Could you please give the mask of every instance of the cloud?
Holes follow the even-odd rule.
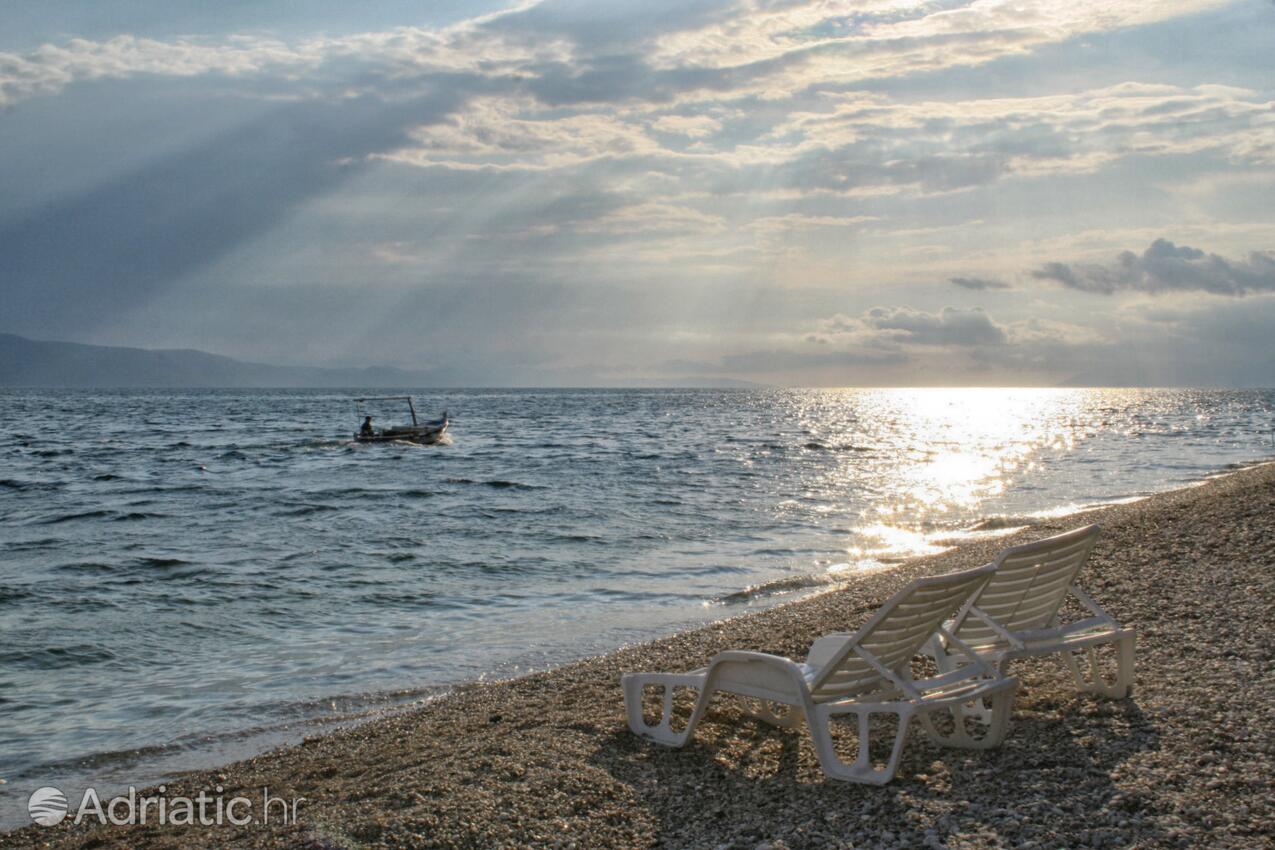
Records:
[[[752,0],[663,1],[654,9],[650,3],[577,6],[560,2],[529,3],[441,28],[411,27],[293,41],[238,35],[216,41],[188,38],[165,41],[124,35],[101,42],[78,38],[20,53],[0,53],[0,105],[58,91],[76,81],[150,74],[181,76],[215,73],[245,76],[272,72],[312,74],[327,63],[357,63],[374,70],[382,80],[426,73],[465,73],[522,78],[545,104],[659,96],[668,99],[729,90],[770,98],[814,86],[985,63],[1079,35],[1175,17],[1214,6],[1218,0],[1181,0],[1157,5],[1128,0],[1058,4],[1046,0],[922,4],[903,11],[888,3],[870,3],[853,12],[818,1],[763,3]]]
[[[287,66],[313,65],[320,57],[311,51],[291,47],[279,41],[238,39],[231,43],[207,44],[189,40],[166,42],[123,35],[103,42],[74,38],[62,45],[46,44],[27,54],[0,53],[0,107],[37,95],[53,94],[77,81],[126,77],[141,74],[187,77],[216,72],[233,76],[254,74]]]
[[[658,67],[732,68],[787,59],[799,65],[820,63],[843,68],[852,75],[891,73],[944,65],[974,63],[1086,32],[1134,25],[1207,8],[1215,2],[1176,2],[1164,5],[1086,0],[1061,6],[1048,0],[922,3],[904,9],[892,2],[867,2],[849,7],[817,1],[772,3],[742,0],[722,6],[722,13],[705,17],[699,25],[660,34],[651,49],[653,63]]]
[[[46,43],[27,53],[0,52],[0,107],[35,96],[55,94],[74,82],[105,79],[123,79],[140,75],[184,77],[212,74],[241,78],[275,75],[309,84],[347,75],[353,65],[362,68],[366,79],[354,94],[366,94],[392,81],[439,74],[469,74],[498,76],[541,63],[569,61],[571,47],[564,39],[527,33],[506,33],[491,25],[503,12],[440,28],[407,27],[335,37],[319,37],[293,42],[248,35],[233,35],[218,41],[188,37],[164,41],[124,34],[102,42],[75,37],[62,44]],[[324,96],[327,92],[311,92],[311,96]]]
[[[1275,146],[1271,141],[1275,120],[1275,105],[1260,91],[1213,85],[1190,87],[1126,83],[1073,93],[1030,97],[900,101],[877,94],[855,91],[827,95],[809,112],[798,103],[749,150],[757,157],[765,150],[795,172],[792,183],[834,192],[881,184],[940,192],[985,184],[1008,177],[1037,178],[1051,175],[1089,173],[1123,159],[1212,153],[1251,165],[1275,164]]]
[[[652,128],[659,132],[683,135],[696,138],[712,135],[721,129],[722,125],[720,121],[710,115],[665,115],[657,118],[652,122]]]
[[[752,351],[734,351],[715,360],[697,360],[686,369],[697,374],[726,374],[758,380],[829,385],[934,385],[992,381],[1012,384],[1056,382],[1097,367],[1117,349],[1108,335],[1095,328],[1040,317],[1001,323],[982,310],[945,307],[935,312],[904,305],[873,307],[857,315],[835,314],[817,322],[815,331],[800,337],[791,336]]]
[[[1163,238],[1155,240],[1141,255],[1128,251],[1120,253],[1114,261],[1106,264],[1049,262],[1029,273],[1033,278],[1057,283],[1078,291],[1110,295],[1120,292],[1139,292],[1155,294],[1193,291],[1228,296],[1242,296],[1254,293],[1275,291],[1275,252],[1254,251],[1244,260],[1234,261],[1184,245],[1179,246]]]
[[[358,155],[435,169],[569,170],[597,161],[642,164],[653,173],[682,176],[688,168],[714,191],[750,192],[760,185],[801,195],[964,191],[1010,178],[1093,171],[1121,158],[1210,151],[1245,162],[1275,162],[1272,104],[1253,91],[1219,86],[1188,87],[1129,83],[1073,93],[1033,97],[901,101],[847,86],[855,79],[913,76],[918,69],[985,63],[1076,35],[1181,15],[1212,5],[1211,0],[1182,0],[1154,8],[1129,0],[1107,3],[939,3],[901,9],[894,4],[869,4],[851,13],[820,2],[755,3],[750,0],[666,3],[657,16],[640,6],[611,6],[603,13],[549,0],[439,28],[410,27],[289,42],[252,36],[164,41],[125,36],[99,42],[77,39],[23,53],[0,53],[0,105],[61,90],[77,81],[152,76],[216,75],[236,82],[243,97],[322,100],[370,97],[407,100],[445,87],[459,101],[447,121],[408,121],[401,129],[405,143]]]
[[[989,290],[1002,290],[1011,288],[1009,284],[999,280],[989,278],[975,277],[950,277],[949,282],[954,285],[961,288],[978,291]]]
[[[765,374],[780,371],[800,372],[804,370],[852,367],[874,369],[881,367],[906,363],[908,358],[902,352],[880,352],[768,350],[726,355],[717,363],[699,364],[698,372],[725,372],[729,374]]]
[[[902,343],[918,345],[950,345],[961,346],[999,344],[1006,342],[1006,333],[980,308],[968,309],[945,307],[936,314],[907,307],[873,307],[860,318],[863,324]]]
[[[415,143],[382,155],[387,160],[421,166],[443,166],[455,169],[490,168],[509,168],[537,170],[576,166],[594,159],[629,157],[659,153],[662,149],[639,124],[600,112],[586,112],[548,117],[536,115],[540,108],[529,98],[484,96],[472,99],[464,109],[446,121],[418,126],[410,132]]]
[[[806,338],[813,342],[837,342],[876,347],[941,346],[961,347],[1004,344],[1008,338],[1006,331],[980,308],[959,308],[947,306],[935,313],[906,306],[874,307],[855,317],[838,314],[819,322],[818,331]]]
[[[877,221],[880,217],[867,215],[847,216],[813,215],[798,213],[788,213],[783,215],[773,216],[763,216],[753,219],[750,223],[751,228],[761,231],[822,230],[828,228],[853,228],[868,222]]]

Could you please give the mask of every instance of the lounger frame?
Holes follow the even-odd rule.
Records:
[[[926,652],[934,658],[940,670],[951,669],[969,648],[1004,673],[1013,660],[1034,656],[1058,656],[1079,691],[1120,699],[1133,692],[1136,629],[1123,627],[1076,583],[1077,576],[1087,561],[1101,529],[1095,524],[1059,535],[1003,550],[993,563],[994,575],[927,646]],[[1061,621],[1061,609],[1068,595],[1076,599],[1089,615],[1068,624]],[[1115,671],[1104,674],[1098,654],[1099,647],[1110,645],[1115,648]],[[959,637],[964,645],[953,655],[950,637]]]
[[[760,701],[747,712],[772,725],[790,729],[807,722],[819,762],[828,778],[884,785],[895,775],[913,717],[919,718],[928,737],[941,745],[976,749],[993,747],[1002,742],[1018,682],[987,663],[950,633],[945,638],[954,651],[949,669],[922,680],[912,679],[911,662],[936,629],[989,580],[992,566],[915,580],[888,600],[856,633],[826,635],[813,643],[805,664],[763,652],[734,650],[718,653],[707,667],[686,673],[639,673],[621,677],[629,728],[638,735],[675,748],[687,744],[717,691]],[[858,746],[855,759],[847,764],[838,754],[830,727],[835,717],[848,714],[856,717]],[[871,757],[873,715],[893,715],[897,721],[887,760],[878,767]],[[699,692],[685,727],[673,729],[675,691],[679,686]],[[648,724],[643,713],[643,691],[654,685],[664,689],[659,720]],[[983,729],[970,729],[972,716]]]

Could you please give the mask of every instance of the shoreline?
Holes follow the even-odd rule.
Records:
[[[210,771],[273,751],[300,744],[304,739],[411,712],[471,684],[495,684],[545,672],[703,627],[718,621],[766,611],[829,593],[851,589],[868,574],[893,570],[922,558],[936,556],[973,543],[1001,540],[1051,519],[1138,502],[1160,493],[1202,485],[1208,481],[1275,460],[1234,462],[1194,479],[1173,482],[1171,489],[1105,499],[1082,505],[1074,503],[1017,514],[990,513],[968,526],[928,534],[925,545],[938,551],[864,565],[843,573],[821,572],[800,573],[746,586],[739,590],[705,598],[701,604],[710,614],[688,619],[673,628],[629,640],[604,651],[555,659],[545,666],[511,673],[500,667],[485,672],[479,677],[394,689],[322,696],[312,702],[333,704],[332,711],[279,722],[211,734],[197,743],[186,745],[176,742],[151,744],[134,749],[97,752],[51,765],[47,769],[13,773],[1,778],[22,788],[33,783],[59,787],[70,797],[82,794],[88,782],[102,795],[124,792],[131,786],[154,787],[184,775]],[[24,799],[4,799],[4,788],[0,786],[0,835],[26,826],[29,822]],[[78,762],[93,764],[93,774],[72,767]],[[350,707],[335,710],[337,703]]]
[[[1143,624],[1164,606],[1129,550],[1147,551],[1136,533],[1177,527],[1177,541],[1161,540],[1166,568],[1179,567],[1183,584],[1212,583],[1181,558],[1187,549],[1219,550],[1238,524],[1256,537],[1259,557],[1217,564],[1252,591],[1243,599],[1270,616],[1275,464],[1265,460],[1128,502],[1048,518],[1012,534],[968,541],[950,550],[856,577],[847,584],[515,679],[464,684],[422,706],[327,733],[226,766],[184,773],[168,785],[170,795],[216,786],[305,798],[298,824],[267,827],[28,827],[0,835],[0,847],[177,846],[447,847],[552,845],[640,847],[872,846],[994,847],[1028,839],[1031,824],[1007,832],[994,813],[981,818],[999,828],[970,832],[960,827],[960,812],[942,804],[965,800],[968,812],[1015,808],[989,794],[988,772],[1024,772],[1022,757],[1043,755],[1038,742],[1066,732],[1066,751],[1083,760],[1074,741],[1099,738],[1125,758],[1092,762],[1077,779],[1106,777],[1106,803],[1121,800],[1110,838],[1124,829],[1143,846],[1177,846],[1192,833],[1193,818],[1171,812],[1147,830],[1120,785],[1123,762],[1166,749],[1165,736],[1140,703],[1156,667],[1143,660],[1181,623]],[[879,790],[822,781],[803,731],[785,733],[742,720],[727,699],[716,703],[691,745],[677,752],[640,741],[625,728],[617,676],[623,671],[688,669],[725,647],[761,649],[801,658],[812,639],[827,631],[855,629],[887,595],[917,575],[984,563],[1003,547],[1076,526],[1081,520],[1104,524],[1104,535],[1081,581],[1117,618],[1140,629],[1138,688],[1131,701],[1107,702],[1074,696],[1047,663],[1024,663],[1016,726],[1034,726],[1029,741],[1019,728],[1000,750],[987,753],[941,750],[912,735],[897,781]],[[1264,710],[1253,698],[1269,691],[1270,652],[1259,637],[1227,648],[1216,657],[1244,659],[1256,665],[1250,714]],[[1271,777],[1243,787],[1252,824],[1270,807]],[[1082,813],[1070,819],[1088,834],[1052,832],[1063,843],[1107,841]],[[1199,809],[1200,820],[1237,806],[1236,789]],[[1238,771],[1221,762],[1207,781],[1228,787]],[[1255,837],[1237,822],[1232,847]],[[1210,672],[1186,668],[1186,684]],[[1198,763],[1178,779],[1191,787]],[[1154,680],[1149,699],[1171,683]],[[1139,787],[1142,797],[1155,798],[1157,789]],[[1118,592],[1133,582],[1138,594]]]
[[[414,711],[469,684],[494,684],[541,673],[706,626],[716,621],[758,613],[825,594],[850,589],[870,573],[894,570],[920,558],[936,556],[973,543],[993,542],[1057,518],[1141,501],[1160,493],[1202,485],[1208,481],[1275,460],[1236,461],[1195,478],[1172,482],[1171,489],[1062,505],[1021,513],[989,513],[967,526],[924,534],[929,553],[861,564],[843,572],[822,571],[792,574],[702,599],[700,615],[596,652],[550,659],[546,666],[520,670],[516,664],[499,666],[476,677],[378,691],[329,694],[309,702],[333,705],[332,711],[210,734],[195,743],[165,742],[128,749],[98,752],[3,776],[11,786],[54,785],[77,799],[89,783],[104,796],[126,791],[130,786],[153,787],[187,774],[210,771],[284,747],[295,746],[304,739]],[[29,824],[25,801],[6,795],[0,781],[0,836]],[[92,765],[92,770],[75,768],[80,763]]]

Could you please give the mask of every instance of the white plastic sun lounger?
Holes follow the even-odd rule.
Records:
[[[1094,525],[1002,551],[993,564],[996,570],[991,580],[961,609],[954,620],[945,624],[945,633],[936,634],[927,649],[941,671],[962,662],[965,648],[970,648],[1003,673],[1012,660],[1028,656],[1059,655],[1070,672],[1079,690],[1115,698],[1127,697],[1133,687],[1135,629],[1123,627],[1074,582],[1097,540],[1099,526]],[[1068,594],[1074,596],[1091,615],[1075,622],[1061,623],[1060,611]],[[1116,646],[1116,668],[1113,681],[1109,682],[1100,669],[1097,648],[1104,645]],[[1074,655],[1081,651],[1088,655],[1087,671]],[[957,655],[952,655],[949,635],[959,638]]]
[[[884,785],[895,775],[912,716],[919,716],[928,736],[938,744],[970,748],[990,748],[1002,741],[1017,684],[969,651],[938,676],[914,681],[910,664],[934,632],[992,577],[992,565],[972,570],[918,579],[889,599],[856,633],[825,635],[812,644],[805,664],[762,652],[730,651],[718,653],[707,667],[684,674],[662,673],[625,674],[622,678],[629,728],[636,734],[676,748],[687,743],[717,690],[762,701],[758,708],[746,707],[748,713],[774,725],[793,728],[806,719],[824,774],[835,779]],[[897,728],[888,761],[878,768],[870,758],[870,721],[873,714],[896,716]],[[834,718],[847,713],[857,715],[857,758],[849,765],[838,756],[830,726]],[[699,693],[684,729],[674,730],[674,689],[691,688]],[[644,691],[652,686],[664,689],[659,721],[649,725],[643,714]],[[988,714],[987,729],[980,735],[967,727],[965,705],[976,702]],[[948,640],[960,652],[960,641],[949,635]]]

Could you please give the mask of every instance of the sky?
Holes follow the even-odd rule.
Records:
[[[495,385],[601,385],[715,377],[797,386],[966,385],[1275,385],[1275,3],[1270,0],[968,0],[834,2],[707,0],[379,3],[8,0],[0,14],[0,332],[97,344],[196,349],[282,365],[389,365],[430,370],[440,382]]]

